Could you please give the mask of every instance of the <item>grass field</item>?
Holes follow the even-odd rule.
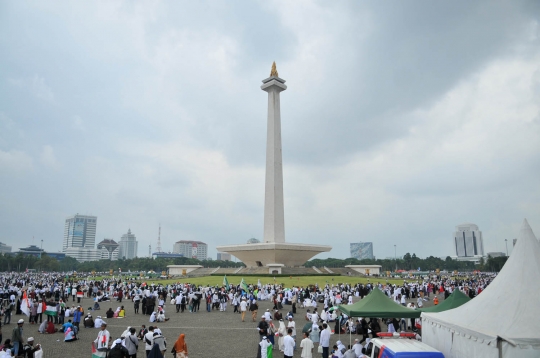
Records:
[[[244,279],[247,284],[257,284],[259,279],[261,284],[274,283],[282,284],[286,287],[295,286],[300,286],[305,287],[311,284],[317,284],[323,287],[327,282],[331,284],[346,283],[352,284],[361,283],[365,284],[369,282],[374,283],[380,282],[384,283],[388,282],[392,284],[403,284],[403,279],[372,278],[337,276],[302,276],[282,277],[276,277],[276,281],[271,277],[246,276]],[[188,278],[182,279],[178,278],[170,279],[150,279],[136,280],[145,282],[149,284],[153,283],[158,284],[167,284],[180,282],[206,286],[207,285],[217,285],[221,286],[223,282],[223,276],[203,276],[205,277]],[[239,276],[227,277],[229,284],[233,285],[239,284],[242,278]]]

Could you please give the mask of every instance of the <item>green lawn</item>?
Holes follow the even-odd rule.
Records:
[[[354,284],[359,283],[375,283],[379,282],[384,283],[388,282],[394,284],[403,284],[403,279],[372,278],[368,279],[359,277],[333,276],[292,276],[292,278],[288,277],[276,277],[275,283],[282,284],[286,287],[295,286],[300,286],[305,287],[308,285],[317,283],[320,286],[324,286],[327,282],[331,284],[344,283]],[[221,286],[223,282],[223,276],[204,276],[206,277],[188,278],[182,279],[178,278],[172,279],[154,279],[142,280],[143,282],[159,284],[166,284],[180,282],[187,282],[198,285],[210,285],[214,286],[217,285]],[[259,279],[261,284],[274,283],[274,279],[271,277],[244,276],[244,279],[247,284],[257,284]],[[231,285],[240,283],[242,276],[232,276],[227,278]]]

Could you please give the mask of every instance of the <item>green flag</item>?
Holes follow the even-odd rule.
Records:
[[[246,292],[249,292],[249,289],[243,278],[242,279],[240,285],[242,289]]]
[[[225,286],[227,291],[231,288],[230,287],[227,277],[226,279],[226,275],[225,274],[223,281],[223,286]]]

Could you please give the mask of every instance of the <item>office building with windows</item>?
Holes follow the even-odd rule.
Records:
[[[76,214],[76,215],[69,217],[65,220],[64,236],[62,250],[66,255],[74,258],[81,262],[99,260],[101,257],[101,251],[95,248],[96,227],[97,223],[97,216],[92,216],[82,215]]]
[[[454,243],[456,255],[458,258],[465,257],[484,256],[484,251],[482,233],[479,229],[477,225],[470,223],[466,223],[456,226],[456,230],[454,234]]]
[[[185,257],[190,258],[195,258],[199,260],[206,260],[208,256],[207,255],[207,244],[199,241],[194,241],[182,240],[176,242],[173,247],[173,253],[181,254]]]
[[[360,242],[356,243],[350,243],[350,257],[353,258],[360,260],[370,259],[374,259],[373,250],[373,243],[371,242]]]
[[[126,234],[122,235],[120,241],[118,242],[119,246],[119,250],[118,257],[121,259],[132,259],[137,257],[138,243],[134,234],[133,235],[129,228]]]
[[[97,216],[89,216],[76,214],[76,215],[67,218],[65,222],[63,249],[64,250],[71,247],[84,248],[95,248],[95,243],[97,219]]]

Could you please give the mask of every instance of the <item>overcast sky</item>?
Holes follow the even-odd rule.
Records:
[[[288,242],[328,244],[334,249],[317,257],[349,257],[349,242],[373,241],[375,256],[383,258],[410,252],[422,257],[453,255],[453,230],[461,222],[474,222],[483,232],[485,251],[505,251],[505,239],[515,238],[525,217],[538,236],[540,232],[540,1],[413,2],[379,1],[164,1],[144,2],[122,1],[1,1],[0,10],[0,240],[17,249],[44,240],[45,250],[61,251],[65,218],[76,213],[97,215],[97,243],[106,237],[118,240],[130,228],[139,239],[139,256],[148,255],[148,245],[156,246],[159,223],[163,250],[170,251],[177,240],[199,240],[209,244],[209,255],[215,259],[217,245],[243,243],[252,237],[262,239],[263,221],[267,93],[260,90],[261,81],[269,76],[272,60],[289,88],[281,94],[286,238]]]

